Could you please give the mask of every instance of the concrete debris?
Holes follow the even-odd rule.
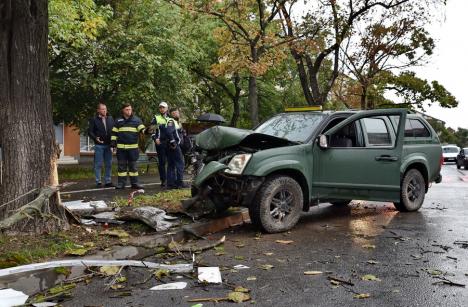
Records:
[[[154,207],[139,207],[137,208],[133,208],[130,210],[121,211],[118,213],[117,218],[123,220],[139,220],[143,222],[157,231],[165,231],[178,224],[178,223],[171,222],[167,221],[177,219],[171,216],[168,216],[164,210]]]
[[[14,290],[14,289],[9,288],[7,289],[1,289],[0,292],[0,307],[9,307],[21,305],[25,304],[26,300],[28,299],[28,295],[24,294],[23,292]]]
[[[170,283],[158,285],[151,288],[149,289],[152,290],[174,290],[185,289],[187,285],[187,282],[173,282],[175,283]]]
[[[90,215],[95,213],[101,210],[105,210],[110,209],[104,201],[94,201],[84,202],[80,200],[75,201],[63,202],[62,205],[68,209],[70,211],[75,214],[80,215]]]
[[[198,270],[198,278],[200,282],[215,283],[222,283],[221,273],[220,272],[219,267],[199,267]]]

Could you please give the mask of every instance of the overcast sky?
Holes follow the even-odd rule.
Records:
[[[434,106],[426,108],[426,113],[446,122],[446,125],[455,129],[459,127],[468,129],[468,36],[466,32],[468,31],[468,0],[448,0],[445,13],[443,20],[428,25],[427,29],[436,40],[436,50],[429,63],[423,67],[416,69],[418,76],[428,79],[430,81],[437,80],[444,86],[458,99],[459,103],[458,107],[453,109],[447,109]]]

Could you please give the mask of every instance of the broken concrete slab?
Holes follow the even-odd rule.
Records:
[[[177,225],[179,223],[170,222],[167,220],[174,220],[174,218],[170,216],[167,216],[165,211],[159,208],[146,206],[148,207],[140,207],[122,210],[115,217],[121,220],[138,220],[143,222],[157,231],[165,231]]]
[[[84,202],[80,200],[64,202],[61,204],[70,211],[75,214],[80,215],[90,215],[103,210],[112,210],[112,208],[109,208],[105,202],[103,201],[94,201]]]

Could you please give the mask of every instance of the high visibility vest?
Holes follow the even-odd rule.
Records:
[[[160,114],[156,114],[158,115],[155,115],[156,124],[159,126],[163,125],[166,126],[167,124],[167,120],[168,122],[169,117],[166,117]]]

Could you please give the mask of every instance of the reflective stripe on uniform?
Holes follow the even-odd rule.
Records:
[[[138,132],[137,128],[133,127],[120,127],[118,130],[118,132]]]
[[[134,176],[132,177],[137,176],[138,176],[138,172],[129,172],[129,174],[128,172],[129,176]]]
[[[118,172],[118,176],[121,177],[123,176],[126,177],[128,173],[126,172]]]
[[[167,123],[167,118],[163,116],[160,114],[156,115],[155,117],[157,125],[166,125]]]
[[[138,148],[138,144],[117,144],[117,148],[120,149],[136,149]]]
[[[112,137],[111,135],[111,140],[113,141],[117,140],[117,136],[113,135]]]
[[[138,131],[140,131],[146,128],[145,127],[143,124],[140,124],[137,128]]]
[[[119,132],[119,129],[118,128],[114,126],[112,129],[113,132]]]

